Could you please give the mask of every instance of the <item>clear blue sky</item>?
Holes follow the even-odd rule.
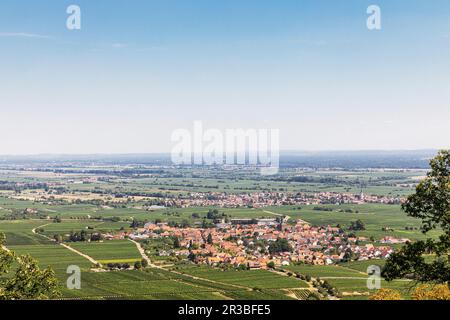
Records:
[[[0,154],[165,152],[171,150],[170,135],[177,128],[192,128],[193,120],[202,120],[206,128],[280,128],[280,148],[292,150],[406,149],[450,147],[450,0],[391,0],[387,1],[345,0],[283,0],[279,1],[247,0],[127,0],[65,0],[1,0],[0,8]],[[66,7],[71,4],[80,5],[82,12],[82,29],[77,31],[66,30]],[[369,31],[366,27],[366,9],[371,4],[380,5],[382,14],[382,31]]]

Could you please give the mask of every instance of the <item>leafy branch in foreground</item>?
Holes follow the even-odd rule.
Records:
[[[53,270],[49,267],[45,269],[41,270],[38,265],[37,261],[28,255],[17,256],[14,252],[10,251],[4,246],[5,242],[5,235],[0,232],[0,276],[10,273],[14,273],[10,277],[6,277],[4,280],[0,280],[0,300],[42,299],[48,299],[59,296],[58,285],[58,281]],[[14,263],[18,264],[15,268],[14,272],[10,272]]]
[[[415,194],[409,196],[406,201],[401,207],[408,215],[422,220],[421,231],[425,234],[432,230],[440,228],[442,235],[436,240],[430,238],[424,241],[419,241],[412,243],[408,243],[402,248],[388,259],[382,273],[383,277],[387,280],[402,278],[409,276],[420,282],[449,283],[450,279],[450,258],[449,254],[450,246],[450,154],[449,150],[439,151],[437,156],[430,161],[431,171],[428,173],[426,178],[417,185]]]

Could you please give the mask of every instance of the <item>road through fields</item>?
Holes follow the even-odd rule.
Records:
[[[90,256],[79,251],[63,243],[60,243],[58,244],[69,250],[81,256],[91,262],[92,264],[97,265],[101,267],[103,265]],[[32,229],[32,233],[43,237],[51,241],[56,241],[45,235],[37,233],[36,230],[36,229],[44,227],[52,223],[48,223],[43,225],[42,225]]]

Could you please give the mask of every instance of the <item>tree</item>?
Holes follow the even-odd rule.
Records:
[[[287,239],[282,238],[278,238],[275,242],[270,243],[269,248],[269,250],[270,254],[274,254],[282,252],[292,252],[293,250],[289,243],[288,243]]]
[[[352,250],[350,249],[352,248],[346,248],[346,249],[343,256],[342,261],[343,262],[348,262],[352,260],[354,255]]]
[[[188,256],[188,259],[193,262],[195,262],[196,258],[196,255],[192,252],[190,252]]]
[[[59,296],[58,285],[58,281],[53,270],[49,268],[42,270],[38,267],[38,262],[28,255],[17,256],[14,252],[7,250],[4,246],[6,237],[0,232],[0,276],[10,272],[13,264],[15,265],[15,270],[13,275],[3,280],[0,280],[0,300],[40,299],[47,299]]]
[[[135,229],[139,227],[140,225],[139,221],[138,221],[135,219],[133,219],[131,223],[130,228]]]
[[[422,220],[421,230],[425,234],[431,230],[439,228],[443,233],[437,240],[433,239],[429,239],[412,243],[408,243],[397,252],[391,255],[387,261],[382,273],[383,277],[389,280],[411,276],[418,281],[423,282],[446,283],[450,280],[450,263],[449,259],[450,239],[450,154],[448,150],[440,151],[437,156],[430,161],[431,171],[428,173],[426,178],[417,185],[415,194],[409,196],[406,202],[402,205],[402,209],[406,212],[408,216],[414,217]],[[435,255],[433,259],[425,261],[424,254],[430,254]]]
[[[98,233],[93,233],[92,235],[91,233],[90,239],[92,242],[96,242],[97,240],[97,242],[103,240],[103,238],[102,234]]]
[[[180,225],[181,228],[186,228],[190,226],[189,221],[185,219],[183,220],[182,221]]]
[[[207,239],[207,243],[211,245],[213,244],[213,239],[211,234],[212,233],[208,234]]]
[[[63,242],[63,237],[59,234],[55,234],[54,237],[53,237],[56,242],[59,243]]]
[[[358,219],[357,221],[352,221],[351,223],[351,227],[350,225],[349,230],[358,231],[365,230],[365,224],[361,221],[363,220]]]
[[[87,241],[87,234],[86,230],[81,230],[80,235],[80,241],[83,242]]]
[[[142,259],[141,261],[141,265],[143,269],[144,268],[148,267],[148,261],[146,259]]]
[[[314,292],[310,292],[307,297],[306,300],[321,300],[321,298],[319,294]]]
[[[178,237],[174,237],[173,245],[174,247],[174,248],[178,249],[176,248],[180,248],[180,242]]]
[[[209,210],[207,214],[207,219],[215,219],[219,217],[219,213],[217,209],[212,209],[214,210]]]
[[[140,261],[136,261],[134,264],[134,268],[138,270],[142,269],[142,263]]]

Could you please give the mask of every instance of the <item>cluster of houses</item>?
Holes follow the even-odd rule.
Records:
[[[303,192],[290,193],[280,192],[269,192],[241,193],[235,194],[223,192],[193,192],[184,197],[174,198],[168,198],[164,200],[165,207],[178,207],[182,208],[187,207],[217,206],[225,208],[251,207],[256,208],[271,206],[296,205],[343,204],[358,204],[369,203],[392,204],[400,204],[403,200],[398,197],[358,194],[330,192],[305,193]]]
[[[235,267],[243,266],[252,269],[267,268],[272,265],[279,266],[301,263],[316,265],[328,265],[343,261],[379,259],[387,258],[393,251],[389,246],[375,246],[363,237],[348,237],[340,227],[325,226],[319,227],[312,226],[302,221],[298,221],[294,224],[285,225],[273,219],[246,219],[239,219],[243,221],[233,221],[229,223],[217,223],[216,228],[197,228],[189,227],[183,228],[170,226],[165,223],[148,223],[129,236],[135,239],[149,239],[168,238],[177,239],[177,246],[170,251],[161,252],[160,255],[170,255],[188,258],[198,264],[205,264],[213,266],[228,265]],[[289,250],[272,251],[270,246],[281,239],[285,239],[289,246]]]

